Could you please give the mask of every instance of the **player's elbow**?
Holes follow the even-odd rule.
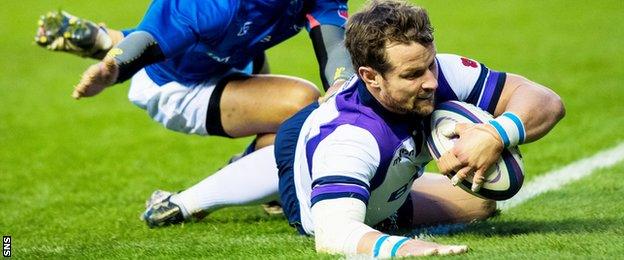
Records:
[[[552,91],[549,97],[549,102],[546,104],[549,104],[548,109],[553,117],[553,121],[557,122],[564,118],[564,117],[566,113],[565,106],[560,96],[553,92]]]
[[[558,95],[557,97],[557,103],[556,101],[557,107],[557,112],[558,112],[557,116],[558,120],[559,120],[563,119],[566,113],[565,106],[562,100]]]

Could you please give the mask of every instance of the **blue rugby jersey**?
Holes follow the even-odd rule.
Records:
[[[432,159],[426,146],[427,119],[414,117],[410,118],[390,113],[381,106],[368,91],[362,81],[354,77],[334,96],[313,111],[306,114],[298,136],[291,137],[296,145],[292,169],[295,191],[280,190],[283,201],[296,201],[300,209],[293,211],[285,207],[290,223],[301,224],[302,233],[315,234],[311,216],[311,207],[317,202],[328,199],[348,197],[362,200],[367,206],[365,223],[372,226],[389,217],[405,202],[414,180],[423,174],[425,165]],[[458,100],[474,104],[492,113],[497,104],[506,78],[506,74],[492,70],[477,62],[460,56],[449,54],[437,54],[436,61],[438,72],[438,88],[436,92],[436,102],[451,100]],[[278,132],[278,139],[283,139]]]
[[[126,34],[136,30],[146,31],[153,35],[166,57],[165,61],[147,66],[146,70],[151,79],[160,85],[173,81],[188,84],[198,83],[220,75],[232,69],[244,69],[256,55],[260,54],[265,50],[293,36],[305,27],[309,29],[322,24],[328,24],[344,27],[347,16],[347,7],[346,0],[288,0],[250,0],[244,1],[236,0],[203,1],[197,0],[153,0],[142,21],[136,28],[124,31]]]

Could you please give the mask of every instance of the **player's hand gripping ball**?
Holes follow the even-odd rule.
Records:
[[[453,136],[449,137],[449,133],[453,132],[457,123],[486,123],[493,119],[492,115],[471,104],[457,101],[449,101],[437,105],[431,116],[431,132],[427,140],[428,147],[433,157],[437,160],[445,153],[453,147],[457,136]],[[510,198],[516,194],[521,188],[524,179],[522,155],[517,147],[504,148],[497,162],[485,172],[485,180],[480,190],[476,193],[471,190],[472,182],[472,178],[466,178],[456,185],[467,191],[482,198],[497,200],[505,200]]]

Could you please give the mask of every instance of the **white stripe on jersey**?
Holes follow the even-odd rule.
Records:
[[[460,101],[466,100],[470,94],[478,79],[481,72],[481,63],[475,62],[475,67],[465,65],[462,61],[462,56],[451,54],[437,54],[436,57],[440,65],[440,69],[444,75],[451,88]]]

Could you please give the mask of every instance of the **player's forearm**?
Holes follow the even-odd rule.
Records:
[[[358,253],[359,241],[365,234],[375,230],[363,223],[366,212],[366,205],[360,200],[353,198],[337,198],[335,199],[323,200],[314,204],[311,209],[312,219],[314,223],[314,232],[317,252],[336,253],[350,255],[354,255]]]
[[[107,56],[114,58],[116,63],[119,67],[119,73],[115,83],[122,82],[132,77],[137,72],[146,66],[163,60],[165,59],[163,52],[152,35],[144,31],[137,31],[130,34],[121,40],[117,46],[110,50]]]
[[[327,91],[337,80],[345,80],[351,77],[355,73],[350,62],[350,57],[343,43],[344,37],[344,29],[340,27],[331,25],[320,25],[310,30],[310,35],[320,69],[322,84],[323,82],[323,89]]]
[[[315,234],[316,244],[316,248],[318,252],[333,253],[338,253],[346,255],[364,255],[382,259],[391,257],[412,255],[411,252],[403,250],[403,245],[412,243],[413,239],[400,236],[393,236],[385,234],[370,227],[361,222],[347,219],[339,219],[333,218],[334,223],[330,229],[329,226],[322,227],[317,225]]]
[[[329,52],[328,57],[327,65],[324,72],[328,80],[329,86],[342,85],[336,83],[343,83],[353,76],[355,73],[351,63],[350,55],[344,46],[343,42],[339,42],[332,47]]]
[[[505,85],[505,89],[499,103],[505,104],[505,106],[498,106],[494,115],[500,115],[505,112],[509,111],[518,116],[524,126],[525,134],[524,143],[531,142],[539,139],[548,133],[565,114],[565,109],[562,100],[556,93],[545,87],[520,76],[508,73]]]
[[[337,253],[347,255],[366,255],[381,258],[387,258],[398,255],[399,250],[403,244],[411,240],[404,237],[386,235],[378,231],[363,223],[366,212],[366,206],[362,201],[352,198],[339,198],[317,202],[312,208],[312,216],[314,223],[316,248],[318,252],[333,253]]]

